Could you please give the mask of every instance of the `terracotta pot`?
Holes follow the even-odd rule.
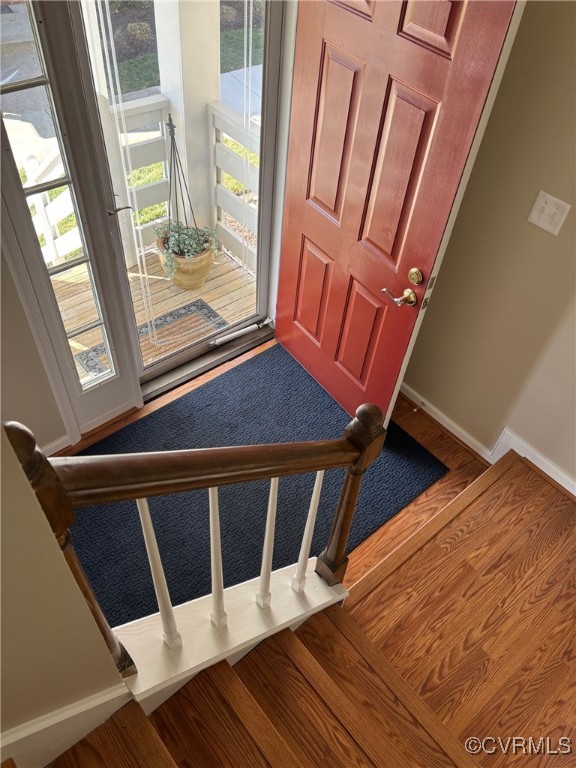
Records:
[[[186,289],[198,289],[203,285],[214,262],[214,253],[210,248],[191,258],[187,258],[171,255],[176,266],[174,273],[171,279],[176,286]],[[156,243],[160,262],[166,274],[168,274],[166,267],[166,254],[163,245],[163,240],[157,239]]]

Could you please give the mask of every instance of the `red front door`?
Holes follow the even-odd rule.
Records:
[[[278,339],[350,414],[362,402],[375,402],[386,412],[394,390],[514,8],[512,0],[455,2],[444,0],[302,0],[299,5],[276,332]],[[414,291],[416,304],[397,306],[390,297],[401,298],[406,288]],[[417,285],[408,279],[412,267],[421,271],[423,280]]]

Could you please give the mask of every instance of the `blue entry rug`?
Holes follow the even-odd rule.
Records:
[[[82,452],[86,455],[110,454],[339,438],[350,417],[281,346],[273,347],[159,410],[126,427]],[[72,530],[72,541],[111,626],[116,626],[158,611],[157,607],[135,501],[77,510],[77,521]],[[383,452],[365,475],[349,542],[349,552],[448,471],[446,467],[394,423],[390,424]],[[152,516],[173,604],[178,604],[210,593],[208,490],[149,499]],[[259,576],[269,487],[268,480],[222,487],[219,492],[225,587]],[[314,473],[280,479],[273,568],[277,569],[297,562],[314,478]],[[341,488],[344,469],[326,471],[311,555],[318,555],[325,546]]]

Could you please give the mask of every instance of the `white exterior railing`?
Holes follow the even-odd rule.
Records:
[[[164,163],[164,177],[166,177],[168,145],[164,133],[164,125],[167,120],[170,102],[162,93],[123,103],[124,120],[119,122],[127,130],[118,137],[124,156],[124,167],[132,172],[160,162]],[[48,191],[29,197],[33,207],[33,222],[36,233],[44,242],[41,248],[47,266],[54,266],[64,261],[67,255],[82,246],[79,228],[75,227],[60,236],[57,225],[68,216],[76,212],[70,189],[68,188],[51,201]],[[131,205],[137,211],[156,204],[167,203],[169,188],[168,178],[138,187],[127,187]],[[38,185],[63,173],[59,154],[56,159],[60,164],[59,172],[54,163],[44,163],[40,166],[32,158],[25,168],[29,184]],[[157,221],[133,227],[138,242],[148,246],[156,238],[153,229]],[[160,135],[149,138],[151,131]],[[112,117],[117,109],[112,107],[111,111]],[[110,162],[114,162],[114,158],[110,156]],[[140,134],[141,138],[134,140]]]
[[[215,102],[208,105],[214,165],[212,200],[218,237],[224,247],[228,250],[250,271],[255,272],[257,261],[256,249],[250,241],[255,242],[258,228],[258,208],[259,168],[249,158],[248,153],[253,153],[259,156],[260,148],[260,125],[253,119],[245,120],[243,115],[222,102]],[[224,182],[224,174],[228,174],[238,181],[246,191],[238,195],[228,189]],[[244,157],[225,144],[226,135],[242,146]],[[226,214],[236,221],[232,227],[225,219]]]
[[[222,245],[236,257],[248,270],[255,272],[257,261],[255,243],[258,227],[258,206],[259,168],[250,158],[248,153],[260,154],[260,125],[254,120],[245,121],[240,113],[221,102],[213,102],[208,108],[213,151],[213,184],[210,192],[217,233]],[[129,201],[135,211],[168,202],[169,182],[167,178],[168,146],[164,128],[170,107],[170,100],[162,94],[155,94],[123,103],[119,143],[122,159],[109,156],[110,160],[133,172],[160,162],[164,164],[164,178],[145,185],[128,187]],[[30,200],[35,206],[33,221],[37,234],[43,238],[42,252],[46,263],[52,267],[64,261],[67,254],[82,246],[80,231],[75,227],[61,236],[58,232],[58,223],[76,211],[70,192],[67,190],[51,201],[47,192],[40,193]],[[156,220],[134,227],[135,242],[146,247],[155,240],[154,227],[159,222]],[[51,166],[36,167],[31,162],[25,171],[31,184],[42,184],[55,169]],[[246,191],[237,195],[226,186],[224,174],[228,174],[239,182]],[[226,144],[226,136],[238,143],[244,152],[244,157]],[[119,108],[111,107],[113,121]],[[235,220],[232,224],[227,216]]]

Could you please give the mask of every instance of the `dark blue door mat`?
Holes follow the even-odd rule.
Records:
[[[276,345],[176,401],[130,425],[83,451],[83,455],[111,454],[338,438],[351,418],[283,348]],[[158,611],[135,502],[123,502],[78,510],[71,539],[111,625],[116,626]],[[366,472],[348,546],[350,551],[447,472],[447,468],[394,423],[390,424],[382,456]],[[208,490],[150,499],[150,507],[173,603],[178,604],[210,593]],[[225,587],[259,576],[269,481],[223,487],[219,492]],[[277,569],[296,562],[314,480],[314,473],[280,479],[273,568]],[[326,473],[311,554],[318,555],[325,546],[345,470],[337,469]]]

